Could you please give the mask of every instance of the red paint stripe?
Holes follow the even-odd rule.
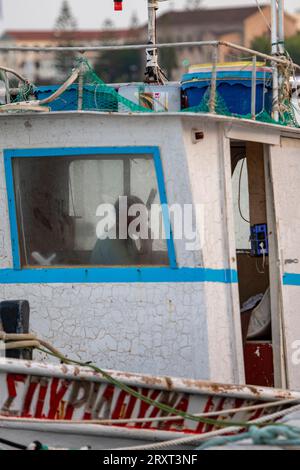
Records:
[[[43,414],[43,410],[45,399],[47,393],[48,387],[48,382],[46,385],[42,385],[40,384],[39,394],[37,404],[35,415],[35,418],[45,418],[45,415]]]
[[[144,397],[148,397],[152,400],[156,400],[160,393],[160,392],[161,391],[157,390],[152,391],[147,389],[142,389],[141,392]],[[149,404],[142,401],[140,401],[140,409],[137,418],[144,418],[146,414],[146,413],[152,405]],[[147,427],[145,426],[149,424],[148,428],[149,427],[151,426],[151,423],[137,423],[135,427],[138,428]]]
[[[51,385],[50,398],[50,409],[48,415],[48,419],[55,419],[60,403],[65,394],[68,389],[70,382],[63,381],[59,390],[58,389],[59,384],[61,379],[55,378],[52,381]]]
[[[132,412],[134,408],[137,398],[134,397],[130,395],[126,392],[125,391],[121,391],[117,400],[116,406],[115,407],[112,413],[112,419],[128,419],[132,417]],[[137,391],[137,387],[132,387],[133,390]],[[126,404],[127,399],[129,398],[128,404]]]
[[[33,397],[35,392],[38,385],[38,382],[31,382],[28,388],[25,398],[22,412],[22,416],[27,417],[32,417],[32,415],[30,413],[30,409],[32,402]]]
[[[218,405],[216,409],[216,411],[220,411],[223,410],[225,401],[228,400],[225,398],[221,398]],[[213,430],[214,430],[214,425],[207,425],[205,432],[209,432]],[[218,420],[219,415],[216,415],[211,418],[217,420]]]
[[[181,419],[183,420],[180,420],[168,421],[164,423],[161,429],[166,430],[170,430],[171,427],[176,426],[178,431],[179,428],[183,428],[184,422],[184,418]],[[188,408],[189,402],[188,397],[184,396],[185,397],[182,397],[179,403],[175,408],[177,411],[181,411],[186,412]]]
[[[70,404],[68,404],[66,410],[65,414],[64,419],[69,420],[71,420],[73,416],[74,410],[74,406]]]
[[[7,385],[9,396],[10,398],[14,398],[17,396],[16,383],[16,382],[20,382],[25,383],[26,379],[27,376],[19,374],[7,374]]]
[[[211,396],[210,395],[206,403],[205,407],[203,411],[203,413],[207,413],[211,411],[212,411],[213,407],[213,397]],[[203,433],[205,428],[206,424],[200,421],[196,429],[196,433]]]

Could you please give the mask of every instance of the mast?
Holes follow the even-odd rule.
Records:
[[[167,79],[165,75],[159,66],[158,61],[158,49],[155,47],[150,47],[146,49],[146,63],[145,82],[155,84],[164,84]],[[158,2],[161,1],[166,1],[164,0],[147,0],[148,6],[148,42],[149,46],[157,44],[156,23],[156,14],[159,7]],[[114,11],[122,11],[123,7],[123,0],[114,0]]]
[[[158,49],[154,47],[149,47],[146,51],[146,64],[145,83],[164,84],[166,77],[160,68],[158,62]],[[158,4],[158,0],[148,0],[148,44],[153,45],[157,44],[156,18],[156,14],[159,7]]]
[[[285,51],[285,44],[284,15],[284,0],[278,0],[278,52],[282,55],[284,55]]]
[[[277,56],[279,52],[278,47],[279,42],[278,27],[278,11],[277,0],[271,0],[271,38],[272,52],[272,56]],[[273,61],[273,118],[275,121],[279,121],[279,73],[277,63]]]

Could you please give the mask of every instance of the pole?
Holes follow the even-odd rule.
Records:
[[[278,50],[280,54],[284,55],[285,51],[285,26],[284,22],[285,18],[284,9],[284,0],[278,0]]]
[[[158,64],[158,47],[148,47],[146,50],[146,83],[152,83],[163,84],[165,78]],[[156,13],[159,7],[158,4],[158,0],[148,0],[148,45],[157,45],[156,22]]]
[[[156,12],[158,9],[158,0],[148,0],[148,45],[154,45],[157,43],[156,36]],[[146,81],[150,82],[155,81],[156,73],[158,65],[158,48],[147,48],[146,51]]]
[[[271,0],[271,30],[272,52],[272,56],[277,56],[279,51],[278,48],[278,15],[277,0]],[[275,61],[272,65],[273,67],[273,119],[278,122],[279,120],[279,86],[278,67]]]
[[[253,120],[256,120],[256,93],[256,88],[257,68],[257,60],[256,56],[253,56],[252,63],[252,82],[251,101],[251,116]]]
[[[210,92],[209,109],[210,113],[215,113],[216,111],[216,107],[217,87],[217,68],[219,56],[219,46],[214,46],[213,48],[212,63],[212,74]]]

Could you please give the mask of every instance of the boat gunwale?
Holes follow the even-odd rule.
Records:
[[[275,401],[285,399],[300,400],[300,391],[294,391],[248,385],[239,385],[216,383],[211,381],[142,374],[105,369],[105,372],[110,375],[113,379],[120,381],[128,386],[162,390],[171,392],[175,391],[195,395],[217,396],[227,398],[238,398],[246,400],[265,401]],[[31,376],[53,377],[75,381],[84,381],[91,382],[110,383],[102,375],[91,368],[63,364],[45,363],[34,361],[0,358],[0,375],[12,373]]]

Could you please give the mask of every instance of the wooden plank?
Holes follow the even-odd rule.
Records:
[[[262,144],[251,142],[246,142],[246,150],[248,174],[249,195],[250,215],[250,219],[251,225],[258,224],[262,224],[267,222],[266,205],[265,183],[264,160],[264,149]]]
[[[269,146],[265,146],[265,176],[267,211],[268,236],[269,244],[269,270],[270,286],[271,304],[272,326],[273,357],[274,369],[274,381],[275,387],[279,387],[286,388],[286,373],[284,349],[282,329],[282,312],[281,289],[281,276],[280,267],[278,264],[279,255],[275,213],[272,175],[270,161],[270,150]]]
[[[300,369],[295,354],[300,335],[299,305],[300,301],[300,291],[298,285],[283,284],[283,275],[287,273],[297,277],[300,273],[299,267],[300,255],[300,247],[299,243],[300,235],[300,206],[299,201],[300,173],[299,148],[295,147],[294,142],[287,142],[282,146],[270,146],[270,165],[274,196],[274,203],[276,222],[275,227],[278,246],[277,253],[277,268],[280,272],[280,282],[277,291],[281,316],[282,344],[286,374],[286,386],[291,389],[300,389]]]

